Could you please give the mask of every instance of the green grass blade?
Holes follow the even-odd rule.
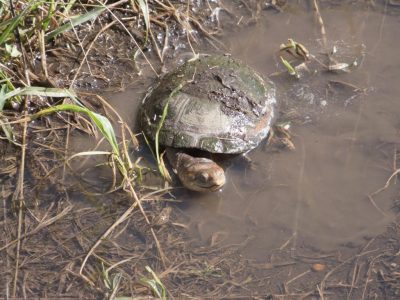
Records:
[[[73,28],[73,27],[81,24],[96,18],[98,16],[107,8],[105,7],[99,7],[90,11],[83,15],[78,16],[70,19],[69,22],[50,32],[46,34],[45,38],[46,42],[50,40],[59,34],[67,31]]]
[[[170,176],[169,175],[166,171],[164,166],[161,160],[159,148],[159,135],[163,125],[168,112],[169,102],[172,97],[180,90],[181,90],[184,84],[182,83],[181,83],[171,92],[169,96],[163,109],[163,112],[160,119],[158,125],[157,123],[157,127],[154,139],[155,147],[155,154],[157,162],[157,166],[160,174],[165,180],[169,181]]]
[[[4,123],[2,119],[0,119],[0,127],[4,133],[8,141],[14,143],[14,138],[12,128],[10,125],[11,124],[6,124],[8,121],[6,118],[4,119],[5,123]],[[0,112],[2,111],[6,102],[6,100],[5,96],[7,89],[7,85],[5,84],[3,84],[0,89]]]
[[[163,109],[163,112],[157,127],[155,135],[155,150],[156,154],[157,162],[159,165],[161,163],[160,159],[159,146],[159,135],[164,122],[168,112],[169,102],[172,97],[176,95],[175,94],[181,90],[184,84],[182,83],[181,83],[171,92]]]
[[[147,146],[148,146],[148,148],[150,151],[154,159],[157,160],[157,158],[153,150],[149,140],[145,134],[144,133],[143,131],[142,133],[143,137]]]
[[[114,153],[118,155],[119,157],[119,149],[114,130],[109,120],[105,117],[99,114],[89,111],[91,110],[86,110],[88,115],[92,120],[100,131],[108,141],[112,147]]]
[[[5,95],[6,95],[7,88],[7,84],[6,86],[5,84],[1,86],[0,91],[0,113],[3,109],[5,104],[7,99],[6,99]]]
[[[143,15],[146,28],[146,39],[147,41],[147,36],[148,32],[150,29],[150,18],[148,5],[147,0],[137,0],[137,2]]]
[[[13,31],[18,25],[26,14],[37,7],[41,5],[43,1],[38,1],[32,0],[34,1],[29,2],[27,6],[25,8],[19,15],[12,19],[12,20],[7,27],[2,33],[0,36],[0,46],[7,40],[12,33]]]
[[[155,136],[155,151],[157,162],[159,165],[161,164],[159,148],[159,135],[164,122],[167,114],[168,112],[169,102],[168,100],[163,109],[163,112],[159,122],[158,125]]]
[[[3,89],[3,86],[6,86],[3,91],[4,93],[5,94],[0,96],[0,97],[3,96],[5,97],[5,95],[8,91],[12,91],[16,89],[15,88],[10,79],[5,72],[0,69],[0,83],[2,84],[1,87]],[[21,103],[22,101],[21,97],[20,96],[16,96],[14,100],[18,103]],[[3,103],[3,107],[4,105],[6,103]],[[0,99],[0,103],[2,102]],[[6,100],[5,98],[4,101]]]
[[[54,14],[56,10],[57,5],[58,4],[53,1],[55,0],[50,0],[50,5],[48,9],[48,13],[47,15],[42,22],[42,28],[45,32],[46,31],[49,25],[50,21]]]
[[[297,74],[295,70],[289,62],[281,56],[280,57],[280,58],[283,64],[287,70],[290,75],[294,76],[298,75]]]
[[[20,15],[12,19],[12,22],[8,26],[3,32],[0,36],[0,46],[7,40],[19,23],[22,19],[23,15],[22,12]]]
[[[69,14],[69,12],[74,5],[76,1],[77,0],[70,0],[65,8],[64,14],[67,15]]]
[[[57,112],[67,111],[86,114],[96,126],[109,143],[112,148],[114,154],[116,154],[119,158],[119,149],[114,130],[109,120],[105,117],[101,115],[91,111],[84,107],[78,105],[72,104],[60,104],[40,111],[32,115],[31,118],[33,119],[49,114]]]
[[[11,141],[9,142],[14,143],[14,137],[12,129],[13,128],[9,125],[11,124],[6,124],[8,120],[6,119],[4,119],[5,123],[0,119],[0,127],[4,133],[8,141]]]
[[[65,97],[76,99],[76,95],[75,94],[72,90],[56,88],[52,88],[38,87],[32,86],[30,87],[18,88],[11,91],[4,95],[6,101],[7,100],[13,97],[25,95],[37,96],[62,98]]]
[[[0,25],[0,29],[4,27],[6,27],[10,24],[14,22],[15,22],[15,20],[19,17],[17,16],[15,17],[14,17],[5,21],[1,22]]]
[[[166,300],[166,291],[165,287],[159,278],[152,269],[148,266],[145,266],[146,270],[152,275],[152,279],[146,278],[142,278],[140,281],[150,287],[154,293],[159,299]]]

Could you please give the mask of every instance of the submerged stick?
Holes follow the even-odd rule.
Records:
[[[373,196],[378,194],[389,187],[391,180],[400,173],[400,168],[396,170],[395,170],[388,179],[385,184],[382,188],[380,188],[368,196]]]
[[[67,207],[57,215],[46,220],[40,223],[31,231],[21,235],[19,238],[9,242],[0,248],[0,252],[6,249],[14,244],[19,242],[22,239],[26,238],[35,234],[41,230],[42,229],[51,225],[57,221],[65,216],[72,210],[73,206],[72,205]]]
[[[318,5],[317,0],[313,0],[314,12],[318,23],[319,23],[322,40],[323,46],[327,51],[327,45],[326,30],[324,24]]]
[[[15,264],[14,276],[13,287],[12,293],[13,297],[16,297],[17,284],[18,279],[19,261],[21,244],[22,234],[23,211],[24,195],[24,184],[25,164],[27,141],[27,130],[28,124],[25,120],[23,127],[22,142],[21,149],[21,159],[18,176],[16,189],[12,197],[12,201],[16,206],[18,210],[17,241]],[[25,118],[27,115],[27,111],[25,108]]]

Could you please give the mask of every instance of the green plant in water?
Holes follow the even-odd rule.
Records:
[[[18,96],[26,95],[35,96],[56,97],[63,98],[68,97],[78,104],[62,104],[50,107],[42,110],[29,116],[29,120],[33,120],[42,116],[57,112],[61,112],[65,111],[77,113],[82,113],[88,116],[110,145],[112,149],[111,153],[116,161],[119,169],[124,178],[128,175],[128,171],[123,161],[119,148],[115,133],[110,121],[107,118],[84,107],[78,99],[73,91],[65,89],[36,87],[27,87],[23,88],[18,88],[8,92],[4,92],[5,88],[0,89],[0,109],[6,101]]]
[[[105,269],[103,262],[101,265],[102,267],[101,275],[102,275],[103,282],[105,286],[110,293],[110,298],[114,298],[115,300],[115,295],[117,292],[122,278],[122,274],[121,273],[117,273],[112,276],[110,276],[109,271]]]
[[[285,52],[289,54],[295,58],[301,59],[301,60],[305,61],[309,60],[310,54],[308,50],[305,46],[300,43],[297,42],[290,38],[289,38],[287,43],[285,44],[280,45],[280,49],[279,52]]]
[[[152,278],[147,278],[145,277],[141,278],[140,282],[145,285],[148,286],[159,299],[166,300],[166,291],[165,286],[164,286],[159,278],[152,269],[148,266],[145,266],[146,270],[151,274]]]
[[[281,56],[280,57],[280,58],[283,64],[287,70],[289,74],[293,76],[298,77],[298,75],[294,67],[285,59]]]
[[[16,90],[9,77],[7,77],[6,73],[0,70],[0,112],[2,112],[5,106],[10,104],[11,100],[21,104],[22,100],[19,94],[15,94],[14,96],[10,96],[10,93],[12,93]],[[0,127],[5,134],[8,141],[15,144],[12,128],[8,123],[8,119],[4,117],[0,117]]]
[[[147,41],[148,33],[150,29],[150,18],[149,9],[148,5],[147,0],[136,0],[136,1],[138,4],[143,15],[144,20],[146,28],[146,34],[145,41]]]
[[[45,1],[39,1],[34,0],[27,2],[25,8],[19,14],[8,20],[1,22],[0,23],[0,28],[6,27],[5,28],[0,35],[0,46],[2,46],[13,34],[14,29],[24,20],[24,18],[27,14],[41,6],[44,2]]]
[[[100,15],[107,8],[104,6],[100,7],[98,7],[82,15],[71,18],[68,22],[54,30],[46,34],[45,39],[47,42],[56,36],[73,28],[73,27],[94,19]]]
[[[181,83],[172,91],[168,97],[168,98],[164,107],[163,110],[160,120],[157,126],[157,128],[154,139],[155,147],[155,153],[158,169],[163,178],[168,179],[170,179],[165,170],[165,168],[161,160],[161,158],[159,148],[159,135],[163,125],[168,112],[169,103],[170,99],[176,95],[183,87],[185,83]]]

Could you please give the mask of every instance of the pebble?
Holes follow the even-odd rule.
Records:
[[[326,266],[326,265],[318,263],[314,263],[311,267],[312,270],[316,272],[321,272],[321,271],[325,270]]]

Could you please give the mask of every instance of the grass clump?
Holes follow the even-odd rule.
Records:
[[[191,45],[197,42],[196,30],[218,43],[201,20],[190,13],[190,7],[198,4],[176,1],[140,0],[100,1],[0,1],[0,152],[7,152],[0,164],[2,191],[4,198],[2,220],[6,234],[0,246],[7,261],[6,288],[7,294],[0,292],[0,297],[36,297],[44,295],[91,296],[119,299],[117,294],[138,289],[138,294],[153,294],[162,299],[166,299],[166,288],[156,274],[160,274],[159,269],[165,269],[168,261],[160,241],[167,241],[152,224],[155,215],[163,206],[158,203],[165,190],[140,186],[138,181],[143,177],[139,156],[132,161],[132,148],[138,147],[136,137],[121,116],[96,92],[100,90],[125,88],[145,70],[157,74],[162,70],[149,62],[163,62],[172,44],[183,41]],[[104,245],[121,234],[131,246],[130,224],[142,226],[151,249],[134,249],[133,256],[143,251],[144,259],[139,271],[151,273],[147,280],[141,273],[134,278],[131,271],[124,268],[130,259],[121,262],[118,243],[112,244],[103,258]],[[71,163],[76,161],[81,164],[100,155],[105,159],[97,165],[109,165],[107,172],[113,176],[110,189],[101,193],[89,193],[85,188],[87,183],[80,168]],[[46,278],[50,263],[47,253],[59,254],[47,242],[46,233],[52,236],[51,241],[60,240],[67,250],[51,269],[57,271],[59,283]],[[72,154],[71,137],[76,132],[96,136],[97,144],[93,149]],[[95,196],[105,201],[80,210],[73,198],[78,189],[82,198]],[[119,198],[125,199],[109,216],[95,210],[102,206],[106,206]],[[29,259],[34,252],[41,253],[38,266],[30,265]],[[78,234],[78,250],[73,238],[68,235],[76,230]],[[32,266],[39,275],[31,278],[27,274]],[[99,272],[99,261],[110,267]],[[155,260],[154,270],[145,267]],[[157,145],[157,161],[162,160]],[[86,220],[86,213],[94,217]],[[142,259],[135,256],[137,263]],[[115,267],[115,274],[109,271]],[[117,196],[110,196],[113,191]]]

